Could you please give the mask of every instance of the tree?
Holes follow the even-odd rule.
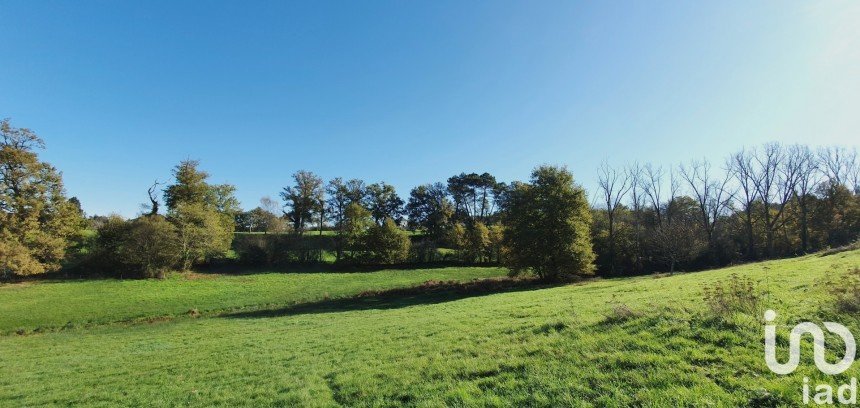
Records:
[[[265,226],[265,232],[270,233],[279,233],[287,230],[287,226],[285,221],[282,216],[283,212],[281,209],[282,208],[278,202],[269,196],[265,196],[260,199],[260,204],[259,208],[263,210],[266,214],[267,223]]]
[[[794,156],[794,161],[797,165],[798,173],[797,182],[793,191],[794,198],[798,204],[801,242],[801,252],[806,253],[809,249],[809,231],[810,203],[814,198],[813,193],[819,183],[819,163],[815,155],[808,146],[796,145],[791,148],[790,154]]]
[[[311,172],[302,170],[297,172],[293,176],[295,185],[284,188],[280,195],[290,210],[286,214],[292,224],[294,232],[299,235],[303,234],[307,225],[314,220],[314,216],[319,214],[322,210],[324,195],[323,180]]]
[[[755,151],[753,157],[757,164],[754,168],[759,173],[753,179],[757,194],[762,203],[761,211],[766,233],[766,249],[768,257],[774,257],[774,235],[779,226],[783,214],[794,192],[794,188],[797,181],[798,169],[797,157],[787,155],[785,150],[779,143],[767,143],[761,151]]]
[[[406,211],[408,215],[410,227],[414,229],[422,229],[434,240],[444,240],[451,225],[451,219],[453,215],[453,205],[447,197],[446,189],[444,185],[440,183],[434,183],[420,186],[412,189],[409,200],[406,207]]]
[[[367,247],[366,236],[373,223],[370,212],[358,203],[354,202],[347,206],[341,228],[337,231],[339,240],[346,251],[347,257],[358,262],[364,261],[367,257]]]
[[[209,177],[208,173],[199,170],[199,161],[195,160],[184,160],[174,168],[172,172],[175,179],[175,183],[167,187],[164,192],[164,199],[168,208],[175,208],[181,204],[187,204],[191,203],[195,204],[208,205],[214,203],[213,191],[211,187],[206,181]]]
[[[157,179],[147,190],[148,200],[149,198],[150,204],[148,205],[143,205],[144,210],[148,212],[148,215],[153,216],[158,214],[160,206],[160,203],[157,192],[160,184]]]
[[[644,253],[643,223],[642,212],[645,205],[644,192],[642,187],[644,178],[643,169],[639,163],[634,163],[626,168],[631,185],[630,194],[630,207],[632,211],[632,218],[634,241],[634,259],[633,263],[635,271],[640,272],[644,269],[643,263]]]
[[[591,215],[585,191],[573,181],[573,175],[564,167],[540,166],[532,172],[531,182],[527,184],[517,184],[507,197],[504,212],[506,256],[505,261],[513,275],[530,271],[543,280],[556,280],[578,275],[588,275],[593,273],[595,256],[592,249],[590,230]]]
[[[238,208],[238,203],[232,196],[234,188],[228,185],[211,185],[207,183],[208,174],[198,169],[199,161],[185,160],[172,170],[176,181],[165,189],[165,201],[168,207],[168,220],[175,226],[180,257],[180,266],[185,270],[190,269],[195,264],[213,257],[225,255],[231,245],[235,224],[235,212]]]
[[[624,197],[631,190],[630,178],[628,172],[619,172],[609,166],[607,162],[603,162],[598,169],[599,191],[601,192],[608,222],[609,259],[610,265],[610,273],[615,274],[616,270],[616,259],[615,251],[616,247],[615,230],[616,215]]]
[[[857,163],[858,159],[857,151],[848,149],[841,146],[832,146],[819,149],[818,155],[822,170],[832,183],[845,185],[851,192],[858,193],[858,173],[860,173],[860,164]]]
[[[334,222],[334,229],[338,233],[335,243],[336,260],[341,260],[343,253],[344,242],[342,238],[345,218],[348,207],[352,204],[360,205],[364,201],[365,191],[364,181],[353,179],[345,182],[340,178],[335,178],[329,182],[326,188],[326,192],[328,196],[329,219]]]
[[[219,185],[212,185],[211,188],[212,193],[211,197],[213,208],[218,212],[233,217],[241,211],[241,207],[239,202],[235,197],[236,186],[228,184],[223,184]]]
[[[502,224],[493,224],[488,227],[489,231],[489,255],[490,261],[497,262],[501,262],[502,257],[504,234],[504,228]]]
[[[408,259],[411,242],[407,233],[400,228],[391,218],[386,218],[384,222],[380,225],[374,225],[368,230],[366,241],[366,247],[371,255],[370,257],[372,262],[378,264],[395,264],[404,262]]]
[[[684,263],[694,258],[702,250],[701,230],[697,215],[699,210],[697,202],[692,198],[685,196],[680,196],[671,200],[662,211],[668,214],[672,214],[671,220],[656,228],[653,234],[653,240],[656,256],[667,264],[670,273],[674,272],[678,264]]]
[[[461,219],[480,220],[484,221],[494,213],[496,209],[497,199],[501,187],[494,177],[488,173],[479,174],[475,173],[462,173],[459,175],[450,177],[447,182],[448,191],[453,199],[455,214]]]
[[[757,259],[756,251],[755,238],[753,225],[754,221],[754,204],[758,196],[758,190],[756,187],[759,182],[757,178],[761,176],[755,171],[753,164],[753,153],[745,150],[736,153],[730,158],[729,165],[730,170],[738,185],[740,194],[735,196],[742,209],[743,219],[746,236],[747,251],[746,255],[748,259]]]
[[[716,263],[716,248],[715,231],[721,215],[728,209],[734,194],[727,189],[732,174],[728,170],[722,178],[712,178],[710,163],[706,160],[702,161],[691,161],[689,167],[680,166],[680,172],[692,193],[698,209],[699,221],[702,231],[704,231],[712,263]]]
[[[257,207],[249,211],[236,214],[235,219],[237,228],[243,231],[252,232],[276,232],[282,229],[282,220],[275,215],[261,207]]]
[[[68,249],[73,243],[73,238],[84,225],[82,214],[74,203],[66,198],[60,173],[48,163],[40,161],[34,149],[44,148],[44,142],[30,129],[13,127],[8,118],[0,121],[0,277],[33,275],[59,270]]]
[[[378,225],[382,225],[386,219],[391,219],[399,223],[402,219],[404,201],[398,196],[394,187],[388,184],[382,182],[373,184],[367,186],[365,192],[365,206],[369,209],[374,220]]]
[[[180,203],[169,210],[168,218],[176,227],[180,257],[180,265],[183,270],[188,270],[194,265],[212,258],[225,255],[230,248],[233,231],[226,229],[219,214],[200,205]]]
[[[464,250],[466,258],[471,262],[483,262],[487,257],[491,245],[490,232],[489,228],[483,222],[477,221],[467,226],[465,233],[465,240]]]
[[[850,243],[860,238],[860,195],[853,194],[846,185],[833,182],[827,182],[819,185],[819,194],[822,198],[815,201],[812,222],[816,226],[812,229],[821,235],[825,244],[832,247],[836,247]]]

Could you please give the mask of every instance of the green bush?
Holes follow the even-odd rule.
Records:
[[[86,266],[104,274],[120,277],[132,276],[153,277],[162,277],[165,272],[177,265],[180,255],[177,232],[175,226],[163,217],[158,215],[140,217],[134,220],[127,221],[117,216],[111,216],[99,227],[93,248]]]
[[[162,278],[167,271],[176,265],[180,258],[180,252],[176,227],[161,216],[144,216],[130,222],[130,226],[126,229],[119,252],[119,259],[132,270],[146,277],[157,277]]]
[[[379,264],[393,264],[405,262],[408,258],[411,245],[411,241],[407,233],[400,228],[390,219],[386,219],[382,225],[375,225],[368,230],[365,240],[365,246],[369,253],[369,257],[371,262]]]

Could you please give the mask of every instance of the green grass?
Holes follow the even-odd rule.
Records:
[[[192,309],[207,314],[242,308],[274,307],[352,295],[368,290],[413,286],[428,280],[466,280],[504,275],[505,271],[500,268],[451,267],[419,270],[386,270],[362,273],[263,273],[236,275],[206,274],[175,274],[164,280],[84,280],[14,284],[0,284],[0,334],[36,331],[185,315]]]
[[[768,291],[762,306],[779,311],[779,324],[836,319],[860,334],[860,320],[831,311],[824,281],[860,264],[860,250],[825,256],[812,256],[674,276],[606,280],[579,284],[492,294],[446,293],[390,295],[347,301],[320,301],[298,308],[273,307],[270,313],[239,313],[129,325],[110,325],[23,336],[9,335],[0,338],[0,406],[54,405],[127,406],[459,406],[799,406],[802,376],[833,384],[859,374],[857,365],[835,380],[817,374],[807,346],[800,370],[785,378],[771,374],[764,364],[761,317],[739,314],[722,319],[711,317],[702,301],[702,286],[727,279],[733,273],[751,278]],[[28,325],[78,319],[112,320],[115,308],[132,301],[127,294],[152,290],[145,285],[194,285],[199,283],[176,278],[172,281],[51,283],[1,290],[3,316],[11,312],[23,320],[31,304],[23,299],[40,299],[38,317],[27,318]],[[59,300],[91,285],[140,285],[119,295],[94,289],[89,293],[110,299],[112,306],[79,307],[80,301]],[[210,299],[216,309],[226,299],[238,303],[254,303],[246,298],[280,275],[252,275],[228,279],[246,279],[244,292],[224,289],[225,296]],[[365,275],[349,275],[338,281],[320,282],[316,285],[342,284]],[[312,286],[316,293],[337,289]],[[190,307],[179,301],[176,311]],[[13,295],[15,306],[6,306]],[[625,308],[633,313],[612,312]],[[781,339],[789,328],[781,327]]]

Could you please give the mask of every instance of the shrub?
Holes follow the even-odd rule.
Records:
[[[175,227],[162,216],[144,216],[131,221],[126,221],[117,216],[110,216],[98,230],[94,247],[88,262],[90,267],[104,273],[120,277],[126,276],[126,274],[147,277],[161,277],[166,271],[175,266],[179,258],[178,238]]]
[[[366,242],[366,247],[370,254],[370,258],[372,262],[380,264],[393,264],[405,262],[408,258],[411,244],[408,234],[400,228],[390,219],[386,219],[382,225],[376,225],[370,228],[367,233]]]
[[[157,216],[144,216],[132,221],[123,238],[119,253],[119,259],[133,270],[141,274],[145,277],[163,277],[165,272],[176,265],[180,257],[180,253],[176,228],[164,218]]]
[[[733,273],[727,281],[719,281],[711,285],[705,285],[703,292],[703,300],[713,314],[717,316],[725,316],[738,312],[754,315],[760,312],[760,302],[763,294],[756,282],[749,278],[740,276]]]

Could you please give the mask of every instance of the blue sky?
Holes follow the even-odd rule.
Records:
[[[405,198],[411,187],[462,172],[491,172],[504,181],[526,178],[535,164],[566,164],[588,189],[596,185],[596,168],[603,159],[618,165],[635,160],[669,165],[703,156],[719,162],[733,150],[772,140],[794,143],[857,145],[860,116],[860,2],[743,1],[695,2],[513,2],[501,1],[222,2],[4,1],[0,5],[0,117],[11,117],[14,125],[32,128],[48,142],[43,157],[63,171],[68,193],[80,198],[87,213],[135,215],[146,198],[146,187],[154,180],[168,181],[171,167],[184,158],[199,159],[214,181],[234,183],[244,207],[252,208],[264,194],[275,198],[295,170],[310,169],[327,179],[339,176],[392,183]]]

